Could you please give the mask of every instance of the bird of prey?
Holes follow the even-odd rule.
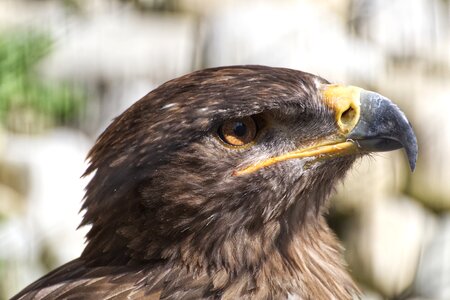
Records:
[[[324,219],[327,208],[327,200],[335,184],[344,176],[355,160],[371,152],[405,148],[410,166],[414,169],[417,153],[416,137],[408,120],[395,104],[383,96],[357,87],[332,84],[317,76],[292,69],[257,66],[232,66],[201,70],[164,83],[137,102],[115,119],[100,136],[88,156],[91,162],[85,174],[94,174],[87,187],[83,208],[85,213],[82,225],[90,225],[86,246],[80,257],[54,270],[20,292],[14,299],[351,299],[359,294],[341,258],[341,248]]]

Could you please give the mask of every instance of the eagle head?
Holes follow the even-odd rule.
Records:
[[[82,257],[93,266],[109,264],[143,265],[162,264],[200,276],[207,274],[212,278],[203,290],[205,294],[219,291],[223,294],[232,283],[245,277],[245,284],[240,285],[240,296],[246,290],[267,288],[274,295],[294,293],[295,289],[307,290],[309,285],[334,280],[336,284],[328,283],[331,295],[350,295],[352,287],[351,281],[341,267],[339,248],[323,219],[327,200],[336,182],[342,178],[357,158],[371,152],[405,148],[410,164],[414,169],[417,152],[417,143],[410,124],[402,112],[389,100],[378,94],[355,87],[331,84],[318,76],[289,69],[258,66],[234,66],[202,70],[171,80],[152,91],[116,118],[100,137],[89,154],[90,166],[85,174],[94,173],[86,191],[84,223],[92,226],[87,236],[88,243]]]

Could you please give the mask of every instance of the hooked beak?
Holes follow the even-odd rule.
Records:
[[[303,149],[298,149],[266,160],[234,172],[234,176],[248,174],[281,161],[297,158],[312,157],[332,157],[348,155],[352,154],[389,151],[404,148],[406,152],[411,172],[415,169],[418,151],[417,140],[410,123],[402,111],[390,100],[377,93],[351,86],[325,85],[322,90],[322,99],[327,106],[334,110],[338,133],[341,139],[322,142],[321,144]]]
[[[361,103],[361,114],[358,122],[356,126],[347,137],[347,139],[356,143],[360,150],[366,152],[378,152],[389,151],[404,148],[407,155],[411,171],[415,169],[418,152],[417,140],[411,125],[405,115],[393,102],[377,93],[362,90],[360,99]]]

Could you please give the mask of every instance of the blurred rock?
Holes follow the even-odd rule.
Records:
[[[88,9],[87,14],[80,17],[72,16],[64,34],[57,35],[59,39],[52,54],[41,64],[41,72],[47,79],[59,80],[64,79],[81,83],[90,93],[90,99],[87,109],[86,122],[81,122],[84,130],[95,136],[105,128],[110,121],[127,107],[149,92],[156,86],[165,81],[192,71],[196,55],[197,27],[195,20],[188,16],[173,14],[160,15],[156,14],[141,14],[128,8],[128,6],[117,7],[117,3],[111,7],[100,7]]]
[[[384,153],[375,153],[368,157],[364,157],[355,163],[353,167],[348,173],[342,184],[337,185],[337,193],[331,203],[338,212],[346,214],[357,212],[361,210],[372,202],[377,201],[387,195],[399,194],[406,188],[406,178],[410,171],[408,165],[406,156],[403,150]]]
[[[395,1],[385,0],[353,0],[352,2],[350,19],[359,35],[371,40],[391,56],[402,59],[416,58],[425,58],[445,62],[449,66],[449,60],[448,45],[445,45],[450,37],[450,29],[448,21],[448,13],[444,1],[436,0],[399,0]],[[434,53],[430,58],[430,53]]]
[[[9,186],[0,183],[0,223],[4,221],[11,216],[18,215],[25,209],[23,195],[21,195],[16,191]]]
[[[242,4],[242,0],[210,0],[206,1],[202,0],[177,0],[178,7],[181,10],[204,16],[212,13],[217,14],[221,11],[234,9]],[[303,2],[307,5],[311,4],[315,7],[320,7],[331,11],[340,17],[345,18],[349,4],[352,0],[304,0],[300,1],[284,0],[246,0],[247,5],[256,6],[263,5],[268,2],[273,2],[273,4],[291,5],[295,2]]]
[[[372,290],[368,289],[364,287],[360,287],[362,291],[362,295],[360,299],[361,300],[383,300],[383,297],[379,294],[375,292]]]
[[[3,126],[0,126],[0,155],[2,156],[5,150],[6,144],[6,138],[7,132]]]
[[[75,14],[68,5],[58,1],[32,2],[19,0],[0,2],[0,29],[13,28],[17,26],[45,31],[51,34],[55,40],[51,54],[41,64],[39,70],[43,77],[49,81],[66,81],[73,82],[88,90],[91,99],[88,103],[85,118],[81,124],[82,129],[94,136],[101,132],[111,120],[131,104],[163,82],[192,71],[202,47],[197,46],[198,34],[197,20],[189,15],[173,14],[141,13],[133,9],[133,5],[117,1],[72,1],[80,10]],[[9,16],[1,17],[7,11]]]
[[[448,83],[450,79],[450,69],[443,73],[438,70],[428,69],[427,64],[416,63],[414,64],[392,66],[392,71],[378,80],[378,85],[384,88],[381,92],[395,100],[408,116],[415,130],[419,145],[419,151],[416,171],[410,177],[406,191],[432,209],[438,211],[443,209],[450,210],[450,157],[449,153],[450,145],[450,124],[449,120],[450,110],[450,87]]]
[[[18,215],[12,213],[0,223],[0,299],[9,299],[15,293],[16,293],[26,285],[33,281],[47,271],[42,266],[33,251],[35,249],[32,245],[33,235],[30,231],[31,224],[27,224],[27,221]]]
[[[414,296],[422,297],[427,299],[446,300],[450,299],[450,214],[446,214],[438,221],[436,228],[436,234],[432,237],[430,242],[424,247],[419,266],[416,279],[413,286]]]
[[[43,73],[51,78],[63,78],[96,84],[102,82],[121,80],[125,78],[146,78],[151,81],[161,82],[191,71],[192,67],[195,47],[196,35],[194,20],[186,16],[178,15],[142,15],[127,9],[112,9],[98,12],[81,18],[72,17],[66,33],[58,36],[59,40],[53,53],[43,65]]]
[[[449,153],[450,149],[450,124],[449,120],[450,112],[450,88],[448,84],[442,85],[438,85],[429,83],[430,85],[424,84],[424,88],[417,95],[417,106],[414,112],[414,118],[416,121],[420,142],[420,153],[417,167],[417,171],[411,179],[410,188],[412,194],[419,199],[432,208],[439,211],[444,209],[450,212],[450,157]]]
[[[355,77],[360,81],[370,81],[383,72],[384,59],[382,53],[365,41],[350,37],[346,31],[345,23],[339,16],[316,1],[253,1],[247,2],[241,1],[232,6],[226,6],[221,10],[211,14],[207,19],[205,39],[206,47],[206,66],[212,66],[238,64],[262,64],[294,68],[321,75],[332,81],[347,81]]]
[[[384,296],[391,297],[398,295],[413,282],[421,251],[424,245],[435,230],[436,219],[422,207],[410,198],[402,197],[400,198],[382,198],[368,203],[363,207],[357,221],[349,227],[346,239],[348,262],[353,273],[358,279],[381,292]]]
[[[5,251],[0,256],[6,257],[8,264],[12,269],[6,272],[21,274],[17,276],[16,281],[8,287],[13,292],[24,286],[47,270],[79,256],[83,248],[84,238],[87,228],[76,229],[82,220],[79,212],[84,194],[83,190],[88,178],[80,179],[86,166],[84,159],[91,143],[80,133],[65,129],[60,129],[41,136],[26,136],[8,135],[3,159],[8,162],[25,166],[28,173],[29,183],[29,189],[25,199],[27,205],[20,218],[9,218],[0,231],[1,248]],[[43,256],[49,257],[52,259],[42,266]],[[30,273],[34,276],[22,276]]]
[[[0,126],[0,200],[0,223],[7,222],[9,218],[22,214],[25,209],[25,196],[28,191],[28,181],[25,174],[26,170],[22,167],[11,163],[3,159],[6,149],[7,133]]]
[[[405,191],[434,210],[450,210],[450,154],[450,123],[448,119],[450,112],[450,89],[448,83],[450,79],[450,23],[449,19],[450,7],[448,2],[436,0],[402,0],[398,1],[380,0],[353,0],[351,8],[351,21],[358,35],[369,39],[384,52],[387,58],[386,72],[384,76],[378,76],[374,84],[381,93],[395,100],[408,116],[417,134],[419,145],[419,153],[416,172],[408,177]]]
[[[18,197],[24,197],[28,193],[29,187],[29,179],[27,175],[27,168],[22,164],[13,163],[4,159],[3,158],[4,152],[0,156],[0,183],[4,185],[6,188],[11,190],[11,192],[18,195]]]
[[[2,0],[0,3],[0,30],[15,28],[40,28],[41,30],[50,31],[54,28],[59,26],[63,23],[66,16],[64,7],[60,1],[36,1],[14,0]]]

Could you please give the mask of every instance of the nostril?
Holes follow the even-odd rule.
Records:
[[[341,114],[340,120],[343,125],[353,125],[356,115],[356,110],[351,106]]]

